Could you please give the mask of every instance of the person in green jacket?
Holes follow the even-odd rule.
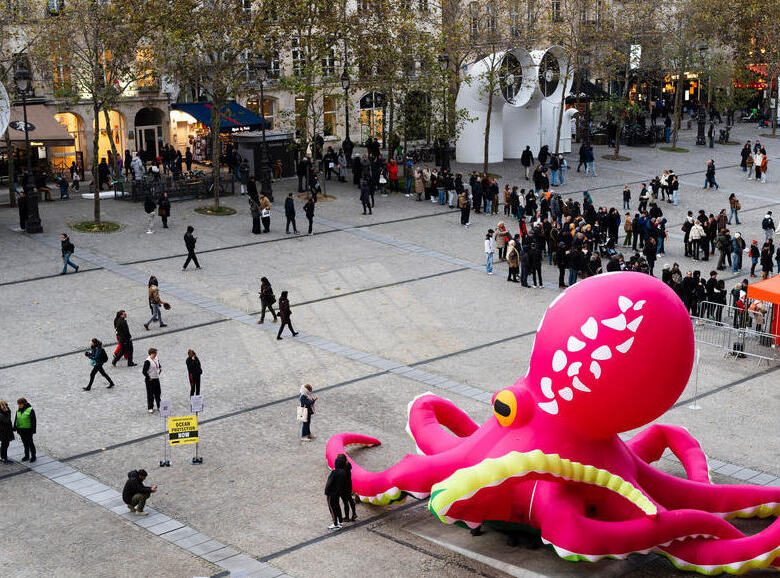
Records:
[[[18,398],[17,403],[18,409],[16,413],[14,424],[14,429],[19,435],[24,447],[24,456],[21,461],[30,461],[31,463],[36,461],[36,451],[32,436],[36,433],[37,425],[35,412],[31,406],[25,398]]]

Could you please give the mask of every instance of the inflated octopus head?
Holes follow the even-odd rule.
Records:
[[[537,333],[527,375],[510,388],[498,392],[493,399],[495,415],[502,426],[521,426],[533,417],[543,418],[553,426],[557,420],[564,427],[591,439],[605,438],[649,423],[670,408],[685,388],[693,362],[694,344],[692,324],[683,303],[669,287],[652,276],[639,273],[621,272],[595,276],[578,283],[562,293],[548,308]]]

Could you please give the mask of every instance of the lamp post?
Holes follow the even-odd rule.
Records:
[[[264,113],[265,104],[264,95],[264,84],[267,79],[268,69],[268,64],[261,54],[255,64],[260,86],[260,109],[263,122],[261,126],[262,136],[262,145],[260,153],[261,193],[265,195],[269,200],[273,201],[273,195],[272,191],[270,161],[266,137],[266,121]]]
[[[442,103],[443,101],[443,114],[444,126],[443,139],[443,151],[440,145],[441,165],[441,170],[450,170],[449,129],[447,114],[447,85],[448,81],[447,76],[450,58],[445,49],[438,58],[439,64],[444,77]]]
[[[345,62],[343,71],[340,78],[342,88],[343,88],[345,96],[345,138],[342,144],[342,148],[346,157],[347,166],[351,167],[352,158],[352,153],[354,146],[350,137],[349,110],[349,98],[350,78],[348,73],[346,59]]]
[[[16,67],[14,78],[14,84],[17,95],[22,98],[26,159],[26,172],[23,184],[27,214],[25,225],[26,233],[42,233],[43,230],[39,214],[38,201],[32,167],[32,158],[29,137],[29,126],[26,105],[27,96],[33,92],[31,74],[23,62],[19,62]]]
[[[697,132],[696,145],[706,145],[705,129],[706,125],[706,113],[701,102],[701,75],[699,75],[698,82],[699,93],[698,100],[697,127]],[[706,44],[699,46],[699,49],[703,63],[706,57],[706,52],[708,48]]]

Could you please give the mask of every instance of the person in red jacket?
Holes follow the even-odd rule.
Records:
[[[391,158],[387,165],[387,169],[389,185],[390,190],[395,192],[399,191],[398,172],[398,166],[395,160]]]

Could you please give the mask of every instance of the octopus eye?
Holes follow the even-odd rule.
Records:
[[[517,414],[517,401],[515,396],[510,390],[501,390],[496,396],[494,403],[494,412],[497,419],[502,426],[507,427],[513,423]]]

